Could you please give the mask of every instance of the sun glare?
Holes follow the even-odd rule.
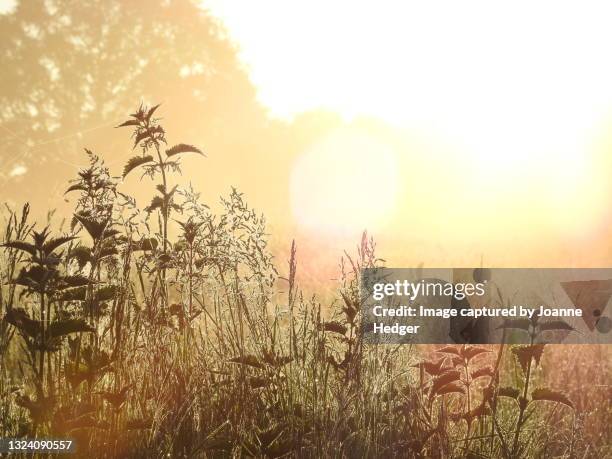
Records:
[[[220,17],[239,46],[261,100],[275,116],[290,119],[301,112],[319,108],[331,109],[349,119],[363,115],[377,118],[420,138],[449,145],[444,153],[447,163],[461,164],[462,182],[466,187],[484,188],[493,183],[498,193],[494,198],[505,200],[517,193],[537,192],[530,214],[538,214],[558,224],[579,231],[604,217],[611,175],[599,173],[601,146],[596,143],[610,126],[612,102],[612,61],[606,57],[612,38],[611,18],[612,4],[605,2],[518,1],[514,2],[466,1],[401,2],[386,0],[374,2],[281,1],[243,2],[210,0],[203,3]],[[352,155],[365,159],[363,151],[346,151],[340,141],[335,151],[308,152],[294,168],[293,195],[300,204],[297,213],[302,223],[326,224],[341,215],[345,222],[354,218],[354,209],[342,211],[339,201],[343,182],[359,183],[360,175],[350,178],[346,159]],[[327,169],[321,175],[330,180],[337,173],[337,180],[312,189],[316,167]],[[374,211],[374,200],[351,188],[352,196],[358,196],[367,211]],[[439,183],[441,196],[456,192]],[[315,159],[328,161],[338,166],[316,165]],[[296,192],[297,183],[311,188]],[[400,154],[421,155],[420,150]],[[380,214],[370,214],[370,222]]]
[[[345,129],[335,132],[314,145],[296,160],[292,171],[290,186],[291,209],[298,222],[303,226],[312,230],[338,234],[349,233],[357,229],[377,229],[383,227],[395,207],[398,191],[398,165],[395,154],[391,147],[375,137],[356,131]]]

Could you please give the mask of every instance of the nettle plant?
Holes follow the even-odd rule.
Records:
[[[545,349],[545,343],[541,342],[547,332],[570,332],[573,328],[563,321],[540,322],[538,318],[528,319],[507,320],[502,326],[506,330],[514,329],[529,334],[531,344],[515,345],[510,348],[522,371],[523,379],[514,386],[500,385],[500,366],[505,345],[500,346],[494,365],[489,364],[489,359],[483,361],[477,358],[493,351],[484,347],[471,345],[445,346],[435,351],[443,356],[422,361],[412,366],[419,369],[421,397],[406,398],[399,410],[406,413],[406,421],[420,424],[411,428],[411,432],[420,432],[413,445],[416,450],[423,451],[434,436],[438,436],[440,443],[448,440],[447,419],[456,422],[465,421],[467,425],[463,449],[467,451],[486,451],[492,455],[494,438],[499,440],[500,453],[505,457],[521,457],[527,444],[519,439],[527,422],[537,410],[536,403],[544,401],[559,403],[573,408],[573,404],[566,394],[546,387],[532,389],[534,369],[539,365]],[[503,426],[499,414],[500,403],[503,399],[511,401],[517,411],[511,426]],[[450,412],[451,402],[447,397],[452,394],[458,396],[460,411]],[[424,416],[422,420],[410,418],[415,402]],[[480,442],[478,446],[473,445],[474,440]],[[472,430],[476,423],[478,430]]]
[[[170,189],[168,172],[181,172],[179,156],[185,153],[195,153],[204,156],[203,152],[195,146],[182,143],[167,148],[166,134],[158,119],[153,117],[160,104],[148,108],[142,105],[135,113],[131,114],[131,118],[117,127],[133,127],[134,149],[140,146],[141,154],[130,158],[123,169],[123,178],[139,167],[144,171],[143,175],[148,176],[152,179],[159,177],[161,181],[156,186],[157,194],[145,210],[150,214],[157,211],[159,218],[159,227],[162,241],[162,251],[158,259],[158,271],[160,275],[160,280],[162,299],[162,313],[168,304],[168,292],[166,286],[166,276],[169,259],[168,251],[170,244],[168,237],[168,227],[172,211],[181,212],[182,207],[175,202],[175,195],[178,188],[177,184]]]
[[[507,387],[491,388],[486,397],[493,406],[496,402],[496,395],[501,395],[514,399],[518,411],[511,442],[503,438],[503,433],[499,432],[505,454],[511,457],[516,457],[520,456],[525,445],[520,443],[520,436],[525,424],[537,410],[535,402],[545,401],[563,404],[573,409],[574,405],[565,393],[546,387],[535,388],[529,393],[533,380],[533,373],[540,363],[546,345],[545,340],[548,333],[558,333],[565,334],[574,331],[573,327],[561,320],[555,320],[541,321],[539,315],[535,315],[530,319],[507,319],[502,326],[504,333],[509,330],[527,334],[529,338],[529,345],[515,345],[511,347],[511,351],[515,356],[521,368],[523,379],[517,387]]]
[[[478,361],[477,357],[482,356],[492,351],[483,347],[470,345],[446,346],[436,350],[441,356],[423,360],[412,366],[419,369],[419,379],[420,397],[409,397],[403,401],[399,408],[400,412],[405,413],[408,422],[416,422],[408,419],[410,412],[407,408],[417,403],[424,415],[423,419],[419,421],[420,425],[413,425],[412,432],[420,432],[413,445],[417,450],[422,451],[433,436],[437,434],[439,442],[443,444],[448,441],[448,419],[457,422],[464,420],[467,424],[467,431],[465,437],[466,449],[469,445],[471,428],[474,422],[490,414],[490,410],[481,397],[477,402],[476,393],[480,378],[493,378],[496,371],[492,366]],[[450,402],[449,397],[454,394],[460,397],[460,411],[450,412]]]
[[[55,403],[55,394],[60,383],[58,373],[54,372],[52,355],[60,350],[65,337],[77,333],[90,333],[95,330],[83,318],[71,317],[71,312],[66,306],[62,296],[68,291],[87,285],[89,280],[83,275],[69,275],[61,266],[66,261],[66,253],[61,247],[74,240],[75,236],[66,236],[52,237],[48,227],[40,231],[31,230],[29,240],[15,240],[4,243],[3,247],[11,251],[19,251],[26,255],[20,260],[23,265],[18,275],[12,279],[11,283],[22,288],[20,300],[25,306],[14,306],[7,310],[4,320],[14,326],[22,337],[25,348],[26,361],[33,375],[33,383],[36,395],[32,400],[28,394],[22,394],[17,397],[17,403],[29,412],[33,425],[31,430],[35,433],[40,425],[48,420]]]

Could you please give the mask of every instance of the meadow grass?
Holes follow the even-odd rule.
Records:
[[[20,210],[7,209],[3,237],[0,339],[0,436],[74,438],[80,457],[271,457],[467,457],[471,458],[528,457],[602,458],[610,456],[610,350],[608,346],[528,345],[452,346],[364,345],[359,338],[360,306],[359,282],[361,269],[382,266],[373,239],[364,234],[355,252],[341,258],[335,298],[323,298],[299,288],[299,248],[293,243],[287,266],[277,266],[268,248],[265,219],[250,208],[236,189],[221,201],[223,211],[214,215],[193,189],[178,187],[181,154],[203,154],[199,148],[183,143],[168,147],[164,128],[155,117],[157,107],[141,107],[122,126],[132,129],[136,155],[127,161],[122,177],[141,172],[143,185],[151,182],[155,196],[147,206],[139,206],[133,198],[121,193],[120,184],[97,155],[87,151],[90,164],[66,188],[77,201],[67,232],[31,221],[29,205]]]

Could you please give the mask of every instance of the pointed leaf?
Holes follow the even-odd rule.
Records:
[[[481,347],[469,345],[465,345],[461,350],[461,354],[465,359],[469,361],[470,360],[476,356],[481,354],[491,352],[491,351],[492,350]]]
[[[461,356],[460,352],[460,348],[458,346],[454,346],[450,345],[452,346],[446,346],[442,348],[436,350],[436,352],[447,353],[454,354],[458,356]]]
[[[72,249],[69,254],[67,259],[76,259],[79,267],[79,269],[83,269],[86,264],[92,260],[91,248],[84,246],[79,246]]]
[[[155,196],[152,200],[150,204],[145,209],[146,212],[150,214],[151,213],[155,210],[164,208],[164,199],[159,196]]]
[[[64,236],[62,237],[54,238],[46,242],[43,246],[43,250],[46,255],[50,254],[62,245],[77,238],[73,236]]]
[[[529,364],[532,358],[535,360],[536,364],[539,364],[544,348],[544,344],[535,344],[533,345],[517,345],[512,348],[512,351],[516,356],[519,362],[524,373],[526,373]]]
[[[505,386],[506,387],[500,387],[498,390],[497,395],[500,396],[511,398],[518,399],[520,392],[517,388]]]
[[[539,323],[540,331],[563,330],[561,331],[572,331],[576,329],[570,325],[562,320],[556,320],[552,321],[543,322]]]
[[[47,335],[49,339],[53,339],[73,333],[84,332],[94,332],[95,330],[90,326],[82,319],[72,319],[66,320],[52,322],[49,326],[47,330]]]
[[[124,122],[117,126],[115,127],[117,128],[131,126],[137,126],[140,124],[138,120],[134,119],[135,120],[129,120]]]
[[[465,394],[466,390],[464,386],[461,382],[457,381],[454,381],[439,388],[435,393],[435,395],[442,395],[452,393],[461,393]]]
[[[347,327],[340,323],[341,322],[333,321],[328,321],[330,322],[325,322],[322,324],[322,328],[324,331],[337,333],[341,335],[345,335],[347,331]]]
[[[85,229],[94,240],[99,239],[102,235],[109,221],[98,221],[93,219],[88,216],[81,213],[78,213],[73,215],[77,220]]]
[[[477,378],[486,376],[489,377],[493,377],[494,373],[493,367],[489,366],[479,368],[471,373],[471,378],[473,379],[477,379]]]
[[[150,108],[148,112],[147,111],[146,119],[148,122],[151,118],[151,117],[157,109],[161,104],[158,104]]]
[[[83,287],[72,288],[67,290],[63,291],[54,297],[59,301],[85,301],[87,293],[87,288],[83,286]]]
[[[27,313],[23,308],[14,308],[7,311],[6,315],[4,316],[4,320],[17,328],[27,335],[33,338],[37,336],[40,332],[40,322],[35,320],[31,319]]]
[[[5,248],[18,250],[26,252],[33,256],[37,256],[37,250],[35,246],[31,244],[24,241],[10,241],[0,245]]]
[[[480,417],[489,415],[490,414],[490,410],[488,406],[484,403],[482,403],[476,407],[468,413],[467,412],[464,416],[464,420],[465,418],[468,424],[468,425],[472,423],[473,420]]]
[[[55,269],[48,267],[35,265],[28,268],[22,268],[17,278],[10,282],[11,283],[24,286],[40,292],[45,288],[47,282],[57,275],[57,271]]]
[[[136,133],[133,148],[136,148],[141,141],[149,137],[151,133],[153,133],[154,132],[150,129],[145,129]]]
[[[80,275],[73,275],[69,276],[58,277],[56,285],[54,285],[54,289],[58,291],[63,291],[69,289],[77,288],[86,286],[90,284],[94,284],[94,281],[90,281],[87,277]]]
[[[123,174],[124,179],[131,171],[140,166],[149,163],[154,159],[150,154],[146,156],[137,156],[130,158],[124,167]]]
[[[561,403],[566,405],[570,407],[570,408],[574,408],[574,405],[564,393],[547,388],[536,388],[532,393],[532,401],[549,401]]]
[[[450,370],[445,373],[434,379],[432,385],[431,390],[431,394],[434,395],[444,386],[452,382],[459,380],[461,375],[460,371],[456,370]]]
[[[186,153],[190,152],[199,154],[205,156],[201,150],[194,146],[186,144],[178,144],[167,150],[166,151],[166,155],[169,157],[182,153]]]
[[[73,191],[86,191],[86,187],[83,185],[79,183],[71,185],[67,190],[66,190],[64,194],[66,194]]]
[[[446,362],[446,357],[442,357],[436,361],[430,361],[426,360],[413,365],[413,367],[422,368],[430,375],[435,376],[439,375],[443,371],[443,367],[445,360]]]

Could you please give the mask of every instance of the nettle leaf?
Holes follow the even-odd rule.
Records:
[[[346,307],[341,308],[347,317],[348,321],[352,324],[356,323],[355,322],[355,318],[359,312],[360,308],[359,301],[353,300],[343,292],[340,292]]]
[[[57,271],[55,269],[42,266],[32,266],[29,268],[22,268],[17,278],[12,281],[13,284],[24,286],[37,291],[43,290],[47,282],[57,275]]]
[[[110,246],[106,247],[102,247],[99,252],[99,257],[100,259],[110,257],[114,255],[118,255],[119,252],[115,246]],[[118,234],[119,232],[118,231],[114,234]],[[114,232],[117,230],[110,230]]]
[[[513,387],[505,386],[504,387],[500,387],[498,390],[497,395],[500,396],[511,398],[518,399],[520,393],[518,389]]]
[[[273,367],[281,367],[293,361],[293,357],[280,355],[277,355],[272,352],[264,352],[264,361],[269,365]]]
[[[37,256],[37,250],[36,246],[24,241],[10,241],[0,245],[5,248],[19,250],[27,253],[33,256]]]
[[[471,377],[472,379],[476,379],[480,377],[493,377],[494,375],[494,371],[492,367],[490,366],[486,366],[476,370],[471,373]]]
[[[31,319],[27,313],[23,308],[15,308],[8,310],[4,318],[6,322],[14,326],[28,336],[34,338],[39,334],[40,330],[40,322],[35,320]]]
[[[106,228],[105,229],[102,236],[104,238],[102,239],[107,239],[117,235],[121,233],[120,231],[116,229]]]
[[[16,397],[16,404],[28,410],[30,416],[33,422],[37,423],[47,421],[51,416],[55,402],[53,397],[41,397],[32,401],[28,395],[24,395]]]
[[[175,194],[178,189],[178,185],[176,185],[168,192],[166,192],[166,187],[162,184],[160,184],[156,186],[156,188],[166,199],[170,199]]]
[[[540,331],[562,330],[563,331],[573,331],[576,329],[564,321],[560,320],[551,321],[543,322],[539,324]]]
[[[73,215],[77,220],[85,229],[94,240],[99,239],[101,236],[109,221],[98,221],[93,219],[86,215],[77,213]]]
[[[149,121],[154,113],[161,104],[157,104],[149,109],[146,115],[146,120]]]
[[[266,387],[270,385],[272,381],[270,378],[260,377],[250,377],[249,379],[248,377],[248,382],[251,389],[256,389]]]
[[[441,388],[450,383],[459,380],[461,375],[460,371],[456,370],[450,370],[434,379],[432,384],[431,391],[432,395],[436,394]]]
[[[186,144],[181,143],[170,148],[166,152],[167,158],[181,153],[196,153],[205,156],[205,155],[201,150],[194,146]]]
[[[330,322],[325,322],[322,324],[322,328],[324,331],[337,333],[341,335],[345,335],[347,331],[347,327],[339,322],[335,321],[328,321]]]
[[[69,288],[80,287],[88,285],[90,281],[87,277],[79,275],[72,275],[70,276],[64,276],[59,279],[58,289],[65,289]]]
[[[163,209],[165,207],[165,203],[163,198],[159,196],[155,196],[152,200],[150,204],[145,209],[146,212],[150,214],[151,213],[155,210],[159,209]]]
[[[57,296],[57,299],[61,301],[85,301],[87,294],[87,287],[85,286],[78,287],[67,289]],[[95,302],[101,302],[108,301],[114,298],[117,292],[117,286],[109,285],[98,289],[93,295]]]
[[[120,231],[110,228],[111,224],[108,219],[106,220],[97,220],[90,217],[86,215],[77,213],[78,214],[74,214],[75,219],[82,225],[92,238],[93,240],[106,239],[116,235],[120,233]]]
[[[566,405],[571,408],[575,408],[573,404],[566,394],[562,393],[563,392],[553,390],[549,388],[537,388],[531,393],[532,401],[548,401],[561,403]]]
[[[72,249],[68,255],[68,259],[76,259],[79,269],[83,269],[87,263],[92,261],[91,248],[84,246],[79,246]]]
[[[446,362],[446,357],[443,357],[436,361],[431,361],[426,360],[413,365],[411,367],[422,368],[429,374],[433,376],[439,375],[443,371],[443,367],[445,360]]]
[[[454,354],[458,356],[461,356],[460,349],[458,346],[454,346],[450,345],[452,346],[446,346],[442,348],[436,350],[436,352]]]
[[[64,320],[52,322],[49,326],[47,330],[47,334],[48,338],[53,339],[68,335],[68,334],[82,332],[93,332],[96,330],[87,324],[88,323],[81,319],[72,319],[68,320]]]
[[[164,129],[160,126],[152,126],[147,129],[138,130],[135,136],[133,149],[140,144],[140,142],[148,138],[152,138],[156,134],[164,134]]]
[[[117,286],[112,285],[108,285],[101,288],[96,291],[94,297],[96,302],[101,302],[108,301],[114,299],[117,294],[118,290]]]
[[[50,254],[62,245],[77,238],[73,236],[64,236],[62,237],[54,238],[46,242],[43,246],[43,251],[46,255]]]
[[[491,350],[482,347],[467,345],[466,345],[461,349],[460,353],[466,360],[470,360],[476,356],[481,354],[491,352]]]
[[[82,184],[79,183],[71,185],[67,190],[66,190],[64,194],[66,194],[73,191],[87,191],[87,188]]]
[[[490,415],[490,408],[484,403],[482,403],[476,407],[468,413],[465,413],[464,418],[468,424],[472,424],[473,420],[483,416],[487,416]]]
[[[134,120],[128,120],[124,122],[117,126],[115,127],[117,128],[131,126],[139,126],[140,122],[136,119],[132,119]]]
[[[85,301],[87,293],[87,287],[76,287],[78,288],[73,288],[63,291],[56,296],[57,301]]]
[[[452,393],[460,393],[465,394],[466,390],[464,386],[461,382],[457,381],[455,381],[445,385],[436,391],[435,395],[442,395]]]
[[[123,179],[133,170],[138,167],[153,161],[153,157],[150,155],[145,156],[137,156],[130,158],[124,167],[123,174]]]
[[[39,232],[35,231],[32,231],[32,237],[34,241],[35,246],[41,248],[44,244],[46,240],[49,235],[49,227],[46,227],[43,231]]]
[[[516,356],[519,362],[524,373],[526,373],[530,362],[532,358],[536,361],[536,365],[539,364],[544,348],[545,344],[535,344],[533,345],[518,345],[514,346],[511,350]]]

